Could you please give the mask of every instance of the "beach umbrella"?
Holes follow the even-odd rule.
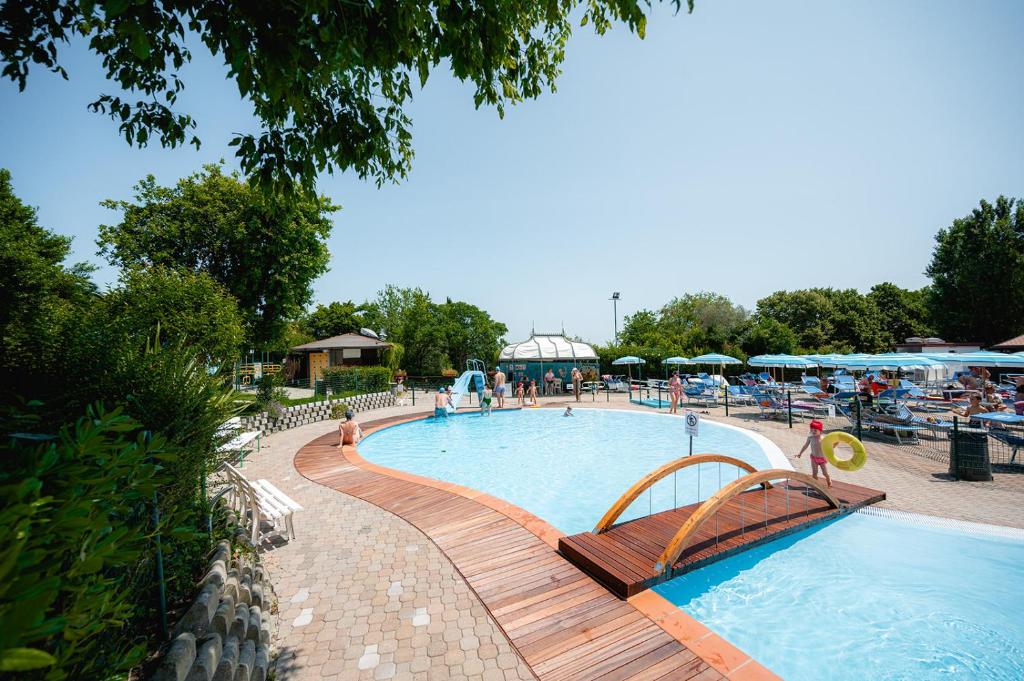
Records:
[[[800,356],[784,354],[768,354],[751,357],[747,360],[747,364],[751,366],[769,368],[814,368],[818,366],[818,363]]]
[[[718,365],[720,369],[719,375],[723,375],[724,380],[724,365],[735,365],[742,364],[742,361],[733,357],[718,353],[708,353],[690,359],[688,363],[698,365],[705,364],[714,365]]]
[[[1016,354],[1008,354],[986,351],[979,351],[967,353],[920,353],[930,359],[952,365],[988,367],[1019,368],[1024,367],[1024,355]]]
[[[641,365],[646,363],[644,359],[634,356],[624,356],[613,361],[612,364],[617,366],[626,365],[630,380],[631,378],[631,371],[630,367],[633,365]]]
[[[674,357],[667,358],[662,361],[663,366],[668,366],[673,365],[678,367],[678,366],[690,363],[690,360],[687,358],[679,356],[672,356]],[[668,370],[666,367],[666,377]]]

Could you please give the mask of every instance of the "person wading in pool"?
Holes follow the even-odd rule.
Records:
[[[818,470],[820,469],[829,487],[833,486],[827,468],[827,460],[824,455],[821,444],[823,424],[816,419],[811,421],[809,428],[809,435],[803,446],[796,457],[801,458],[804,451],[810,448],[810,456],[812,473],[812,477],[816,480],[818,479]]]
[[[506,390],[506,376],[499,367],[496,371],[494,377],[494,394],[497,399],[497,406],[499,409],[504,408],[504,397]]]
[[[490,415],[492,407],[492,391],[490,387],[485,385],[479,401],[481,415]]]
[[[451,403],[450,397],[447,393],[444,388],[439,388],[437,393],[435,396],[435,400],[434,417],[446,417],[448,414],[446,407]]]
[[[361,428],[354,419],[354,412],[348,409],[345,414],[345,421],[339,425],[339,434],[340,438],[338,447],[342,448],[346,445],[354,445],[358,443],[362,436]]]

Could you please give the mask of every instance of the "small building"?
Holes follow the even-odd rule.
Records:
[[[582,370],[591,369],[596,373],[599,367],[598,355],[590,345],[576,341],[571,341],[560,334],[533,334],[528,340],[506,346],[500,353],[498,366],[506,373],[509,381],[513,383],[524,377],[537,381],[538,389],[544,388],[543,378],[549,368],[553,372],[557,383],[561,385],[570,381],[573,367],[578,367]]]
[[[955,353],[976,352],[981,349],[981,344],[976,342],[947,342],[940,338],[932,337],[925,338],[919,337],[906,338],[904,343],[896,344],[894,349],[898,352],[917,353],[930,352],[941,353],[948,352]]]
[[[1021,335],[1002,342],[996,345],[992,346],[991,350],[996,351],[1021,352],[1024,351],[1024,335]]]
[[[374,334],[365,330],[361,333],[347,333],[293,347],[290,352],[299,362],[299,367],[295,375],[301,377],[309,377],[310,387],[314,386],[324,368],[339,366],[378,366],[382,364],[383,352],[392,345],[381,340]]]

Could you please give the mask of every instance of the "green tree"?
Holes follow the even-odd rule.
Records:
[[[462,369],[469,358],[484,360],[488,365],[492,365],[496,360],[504,342],[504,337],[508,330],[505,324],[493,320],[487,312],[471,304],[459,301],[454,301],[449,298],[444,304],[439,306],[438,320],[442,326],[441,333],[445,339],[447,355],[452,367]]]
[[[940,230],[936,238],[936,246],[926,272],[932,279],[930,307],[936,329],[946,340],[977,341],[990,345],[1024,333],[1024,201],[1000,196],[993,205],[985,200],[967,216],[954,220],[951,226]]]
[[[659,325],[665,337],[674,344],[686,349],[693,354],[699,354],[706,351],[721,351],[734,340],[742,329],[749,314],[743,307],[732,303],[726,296],[711,292],[700,292],[675,298],[660,310]]]
[[[619,336],[620,343],[626,345],[649,346],[657,345],[664,340],[662,334],[657,314],[652,311],[644,309],[638,311],[632,315],[625,315],[623,328]]]
[[[880,314],[882,326],[891,338],[893,343],[899,343],[910,337],[923,337],[932,335],[930,324],[930,312],[928,308],[929,292],[927,288],[916,290],[907,290],[888,282],[873,285],[867,296]]]
[[[100,226],[99,247],[111,263],[123,267],[155,265],[206,273],[235,296],[244,318],[248,344],[259,349],[271,349],[280,342],[288,320],[297,317],[311,298],[313,281],[327,270],[330,255],[325,242],[332,228],[329,214],[339,209],[326,198],[300,192],[294,200],[284,201],[258,191],[235,175],[224,175],[218,165],[207,165],[204,171],[180,180],[174,187],[161,187],[151,175],[137,184],[135,202],[107,200],[102,205],[124,213],[120,224]]]
[[[340,302],[335,301],[325,306],[321,304],[317,305],[316,309],[304,316],[302,322],[303,330],[315,339],[321,339],[352,332],[358,332],[360,328],[364,326],[362,315],[364,308],[350,301]]]
[[[772,319],[792,329],[797,337],[797,343],[800,348],[809,351],[818,351],[831,350],[834,336],[831,315],[831,301],[822,288],[788,292],[778,291],[758,301],[756,305],[757,316],[762,319]]]
[[[0,348],[0,383],[7,389],[21,393],[28,387],[36,368],[51,365],[60,351],[63,329],[74,322],[77,311],[88,304],[97,291],[89,279],[92,268],[83,264],[67,267],[64,262],[70,250],[71,239],[51,232],[38,224],[36,210],[24,204],[14,193],[9,170],[0,169],[0,259]]]
[[[252,107],[262,129],[254,133],[237,133],[232,140],[244,172],[281,188],[297,177],[309,190],[318,172],[350,169],[381,182],[405,175],[412,159],[411,122],[405,110],[412,97],[414,82],[424,85],[431,71],[443,64],[460,80],[472,83],[474,105],[494,105],[502,115],[505,107],[554,88],[573,22],[590,23],[601,35],[617,20],[644,37],[647,4],[634,0],[570,0],[542,3],[527,0],[502,0],[486,3],[420,2],[315,2],[265,3],[180,1],[171,3],[113,1],[23,0],[3,4],[0,13],[0,58],[5,63],[2,73],[25,89],[30,65],[38,64],[67,78],[58,50],[72,38],[80,35],[122,93],[100,95],[89,107],[114,119],[127,142],[141,147],[156,139],[164,146],[200,143],[192,115],[175,108],[185,84],[181,74],[192,55],[188,35],[216,56],[222,56],[229,77]]]
[[[790,354],[796,351],[797,345],[797,337],[795,332],[785,324],[769,317],[762,317],[757,314],[751,321],[741,338],[741,347],[746,355],[751,356],[765,354]]]
[[[142,347],[159,329],[163,341],[180,344],[196,352],[201,359],[218,362],[234,360],[239,354],[244,337],[241,317],[235,299],[206,273],[174,270],[159,266],[147,268],[132,268],[123,272],[121,286],[109,292],[102,300],[103,315],[122,337],[134,337]]]

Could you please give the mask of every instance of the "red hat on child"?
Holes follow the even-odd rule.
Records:
[[[809,425],[812,430],[816,430],[820,432],[823,431],[823,423],[816,419],[811,421]]]

